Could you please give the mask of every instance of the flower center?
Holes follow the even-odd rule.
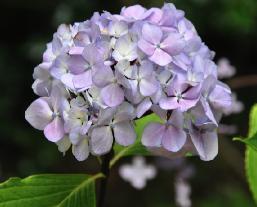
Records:
[[[161,48],[161,44],[159,42],[156,46],[156,48],[160,49]]]
[[[178,93],[177,95],[176,93],[177,102],[178,102],[183,98],[182,94]]]
[[[52,115],[52,117],[53,119],[61,115],[60,114],[59,112],[54,112]]]

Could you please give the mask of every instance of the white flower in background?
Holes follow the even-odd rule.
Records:
[[[231,106],[225,109],[224,112],[225,115],[236,114],[237,114],[243,111],[244,110],[244,106],[243,103],[238,100],[237,99],[237,95],[234,93],[232,93],[232,102]]]
[[[191,202],[190,198],[191,192],[191,186],[183,179],[177,179],[177,181],[175,183],[175,199],[177,206],[182,207],[191,207]]]
[[[157,172],[155,166],[151,165],[147,165],[144,157],[134,157],[132,163],[133,164],[126,164],[121,166],[119,170],[119,173],[122,178],[126,181],[128,181],[134,188],[139,189],[143,189],[146,185],[147,180],[153,179],[156,176]]]
[[[230,61],[226,58],[222,58],[220,59],[219,59],[217,64],[218,66],[218,70],[217,68],[218,73],[218,77],[221,79],[225,78],[229,78],[235,75],[236,71],[236,68],[230,64]]]

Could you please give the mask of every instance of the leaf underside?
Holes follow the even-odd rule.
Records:
[[[96,207],[95,188],[95,180],[103,176],[99,174],[92,176],[82,174],[43,174],[41,175],[34,175],[23,179],[19,178],[11,178],[5,182],[0,185],[0,207],[74,207],[72,206],[81,207]]]

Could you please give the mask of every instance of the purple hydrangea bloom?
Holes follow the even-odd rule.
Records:
[[[64,130],[63,112],[69,108],[69,103],[57,88],[55,88],[52,92],[50,97],[43,97],[39,98],[32,103],[26,111],[25,113],[25,117],[28,122],[35,128],[40,130],[44,130],[44,133],[46,137],[49,141],[56,142],[63,138],[65,133]]]
[[[172,153],[185,150],[185,145],[189,145],[194,148],[203,160],[212,160],[216,155],[218,150],[217,145],[217,130],[222,114],[227,113],[231,102],[231,91],[227,86],[218,80],[217,65],[213,62],[214,54],[205,44],[199,36],[193,24],[185,17],[185,13],[170,3],[166,3],[162,8],[155,8],[147,9],[139,5],[122,8],[120,14],[112,14],[106,11],[101,14],[96,12],[90,19],[82,22],[77,22],[72,25],[60,25],[43,55],[43,61],[34,70],[33,76],[35,80],[32,86],[34,93],[41,96],[29,106],[25,113],[26,120],[36,129],[43,130],[47,139],[56,143],[60,152],[65,153],[70,147],[77,160],[84,161],[90,154],[97,155],[107,154],[112,148],[114,143],[126,146],[133,144],[136,138],[136,133],[134,127],[135,120],[151,113],[155,113],[162,119],[162,123],[149,123],[142,134],[142,142],[146,147],[160,149]],[[219,69],[228,70],[228,64],[219,64]]]
[[[126,102],[125,102],[117,108],[112,108],[106,109],[101,111],[99,115],[100,117],[95,127],[92,131],[91,143],[92,151],[93,153],[99,155],[104,154],[110,150],[112,146],[113,142],[113,134],[117,143],[121,145],[126,146],[133,144],[136,138],[136,136],[132,122],[134,115],[134,110],[133,106]]]
[[[160,101],[160,106],[161,108],[166,110],[179,109],[182,111],[186,111],[191,108],[195,106],[199,99],[200,95],[201,86],[200,84],[196,86],[191,86],[184,80],[178,76],[175,76],[174,78],[168,86],[167,91],[167,97],[162,98]]]
[[[139,48],[146,54],[148,55],[150,60],[159,65],[162,66],[168,65],[173,60],[172,57],[177,55],[182,51],[185,46],[185,43],[182,37],[179,33],[173,32],[168,33],[170,34],[165,35],[163,31],[162,31],[160,27],[146,23],[146,24],[143,25],[142,31],[142,35],[138,43]]]
[[[184,123],[184,119],[183,114],[182,112],[178,110],[174,110],[172,114],[165,124],[157,123],[151,123],[146,127],[142,138],[142,142],[145,146],[152,147],[158,147],[162,146],[169,151],[173,152],[177,152],[178,151],[182,148],[186,141],[187,136],[184,130],[183,131]]]

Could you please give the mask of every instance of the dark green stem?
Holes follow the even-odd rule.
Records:
[[[105,205],[105,200],[107,188],[107,185],[110,173],[110,162],[112,158],[114,153],[113,150],[107,154],[103,156],[102,155],[102,159],[101,174],[102,172],[105,176],[105,178],[101,180],[100,187],[99,198],[98,203],[98,207],[104,207]]]

